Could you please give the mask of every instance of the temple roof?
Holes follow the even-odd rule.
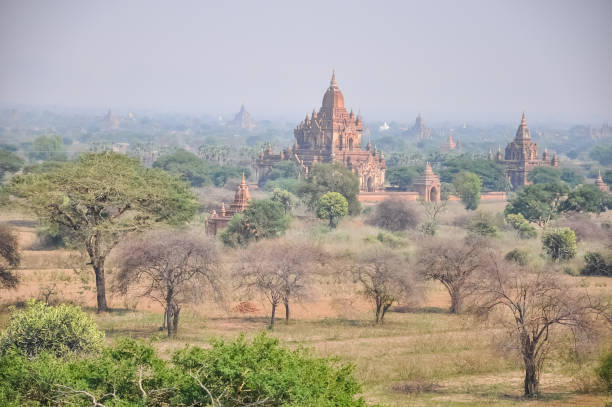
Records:
[[[344,108],[344,99],[343,95],[338,86],[334,69],[332,76],[329,87],[324,95],[322,106],[324,108],[332,108],[330,109],[339,108]]]
[[[523,111],[521,122],[517,130],[515,139],[518,140],[527,140],[531,139],[530,134],[530,132],[526,122],[526,117],[524,112]]]

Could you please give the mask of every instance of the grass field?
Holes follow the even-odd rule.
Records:
[[[373,325],[372,311],[351,282],[340,283],[332,279],[322,278],[312,299],[296,305],[292,311],[294,319],[286,323],[281,319],[274,330],[268,332],[288,346],[307,346],[319,355],[336,357],[354,363],[356,376],[363,385],[363,395],[368,401],[394,406],[602,406],[611,401],[607,395],[591,391],[597,355],[612,346],[612,338],[605,339],[579,363],[563,352],[554,353],[545,368],[541,382],[542,396],[536,400],[521,399],[523,374],[519,358],[497,347],[495,339],[504,334],[495,320],[479,320],[469,315],[450,315],[446,310],[450,302],[443,287],[432,282],[425,287],[423,302],[409,312],[397,308],[387,316],[384,326]],[[158,337],[154,345],[166,356],[176,349],[191,344],[206,346],[212,337],[235,338],[243,333],[249,337],[266,330],[268,306],[258,298],[250,299],[259,311],[248,315],[239,314],[231,309],[240,298],[239,293],[230,293],[227,307],[206,303],[190,306],[183,312],[178,337],[169,340],[160,329],[162,314],[161,306],[144,299],[128,299],[108,293],[112,312],[98,315],[94,313],[95,297],[93,275],[79,254],[63,250],[35,250],[35,223],[18,214],[5,213],[0,216],[0,221],[8,221],[18,230],[24,253],[20,274],[22,283],[15,291],[0,290],[0,330],[8,319],[8,306],[51,292],[50,301],[72,301],[90,311],[111,342],[118,335],[145,338]],[[317,228],[296,228],[289,233],[306,233],[318,236],[325,244],[351,247],[356,251],[374,231],[358,218],[344,222],[336,232],[323,233]],[[560,272],[559,277],[608,297],[612,293],[612,280],[600,277],[582,278]],[[457,233],[452,219],[464,215],[458,204],[450,208],[442,233]],[[568,265],[577,268],[586,249],[605,245],[611,242],[581,242],[577,261]],[[526,244],[505,233],[500,239],[505,247]],[[498,203],[485,203],[484,210],[496,213],[503,206]],[[537,261],[538,242],[532,240],[529,247]],[[410,251],[419,245],[408,237]],[[233,253],[226,254],[226,261],[231,261]],[[111,263],[109,278],[113,276]]]

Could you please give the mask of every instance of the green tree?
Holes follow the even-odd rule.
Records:
[[[476,174],[482,181],[482,188],[487,191],[506,191],[509,187],[508,181],[504,173],[504,168],[500,165],[491,160],[479,158],[475,160],[471,155],[465,154],[445,160],[440,171],[440,177],[442,182],[451,183],[457,174],[463,171],[467,171]]]
[[[317,210],[317,216],[321,219],[328,219],[330,228],[334,228],[337,226],[340,219],[348,214],[348,203],[345,197],[339,193],[335,192],[328,192],[320,198]]]
[[[601,145],[594,147],[591,151],[589,155],[591,159],[598,161],[602,165],[607,166],[612,164],[612,145]]]
[[[608,192],[602,191],[594,185],[589,184],[587,185],[582,185],[571,191],[565,200],[560,204],[559,211],[564,212],[568,212],[572,211],[577,212],[589,212],[598,214],[612,208],[612,198]]]
[[[454,177],[453,184],[455,189],[464,204],[466,209],[471,210],[477,209],[481,197],[480,194],[482,182],[478,175],[467,171],[462,171]]]
[[[210,175],[210,167],[201,159],[194,154],[181,149],[170,154],[164,155],[159,158],[154,162],[153,167],[162,169],[171,173],[181,176],[184,180],[188,182],[193,186],[197,187],[212,183]]]
[[[348,213],[351,215],[357,215],[360,211],[360,204],[358,200],[359,188],[359,181],[356,175],[342,165],[337,163],[329,164],[319,163],[314,165],[309,175],[298,187],[298,196],[303,197],[311,210],[316,211],[320,199],[326,192],[337,192],[343,195],[346,199],[348,203]]]
[[[603,173],[602,178],[607,185],[612,185],[612,170],[607,170]]]
[[[519,213],[520,214],[507,214],[505,217],[506,222],[512,226],[516,230],[517,234],[520,239],[529,239],[537,237],[537,232],[535,228],[525,219],[523,215]]]
[[[28,158],[33,161],[41,160],[44,161],[63,161],[67,160],[67,155],[63,141],[61,136],[57,135],[52,135],[48,136],[41,136],[35,139],[29,150]]]
[[[261,239],[278,237],[288,229],[290,221],[290,217],[285,214],[283,206],[279,203],[271,200],[253,200],[247,210],[242,213],[235,215],[230,221],[227,226],[222,232],[220,236],[223,243],[233,247],[245,245],[252,241],[256,241]]]
[[[7,327],[0,338],[0,352],[4,354],[13,346],[29,357],[35,356],[44,351],[48,351],[58,355],[65,355],[70,352],[89,352],[98,350],[102,347],[104,340],[104,333],[99,330],[91,317],[83,312],[79,307],[68,304],[63,304],[55,307],[47,305],[43,302],[37,302],[31,299],[24,310],[13,310]]]
[[[573,187],[574,187],[585,182],[585,179],[583,175],[579,174],[572,170],[567,168],[563,168],[561,172],[561,177],[560,175],[561,180],[565,182],[569,185]]]
[[[290,160],[282,161],[275,163],[271,170],[266,176],[266,181],[289,178],[292,179],[297,178],[299,174],[297,165],[294,161]]]
[[[612,351],[608,351],[603,357],[600,365],[596,370],[596,372],[601,379],[605,384],[608,392],[612,392]]]
[[[271,200],[280,204],[281,204],[284,210],[285,214],[290,214],[296,205],[297,201],[294,195],[290,192],[286,190],[278,188],[273,189],[273,194]]]
[[[3,178],[5,173],[14,173],[18,171],[22,168],[24,164],[24,160],[12,152],[6,150],[0,149],[0,183]]]
[[[559,208],[563,200],[564,195],[568,193],[567,186],[560,184],[538,184],[534,185],[529,185],[520,190],[513,199],[509,201],[505,209],[505,215],[514,214],[522,214],[527,221],[534,223],[543,228],[552,220],[557,216]]]
[[[17,235],[5,224],[0,224],[0,288],[7,287],[12,288],[16,286],[18,282],[17,276],[12,271],[20,264],[21,258],[19,250]]]
[[[420,174],[415,167],[395,167],[387,169],[386,174],[386,178],[390,185],[396,186],[401,190],[407,190],[412,184],[416,178]]]
[[[587,275],[612,276],[612,262],[607,262],[605,258],[600,253],[596,252],[589,252],[584,256],[585,264],[584,269],[581,269],[580,274]]]
[[[179,224],[191,219],[197,207],[197,201],[186,184],[161,170],[145,168],[139,162],[124,155],[110,152],[84,154],[75,161],[67,163],[52,171],[13,177],[6,189],[17,198],[15,203],[32,212],[45,224],[56,224],[69,233],[68,240],[77,247],[87,251],[96,279],[98,311],[107,311],[105,275],[105,260],[112,249],[129,234],[149,229],[157,223]]]
[[[549,167],[537,167],[531,170],[530,170],[527,176],[528,181],[534,184],[552,184],[561,183],[561,172],[557,168]]]
[[[543,234],[542,239],[543,249],[551,259],[555,262],[567,261],[575,257],[577,250],[576,237],[574,232],[569,228],[560,228],[558,229],[548,231]]]

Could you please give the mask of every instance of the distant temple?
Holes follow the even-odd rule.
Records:
[[[456,143],[453,139],[453,133],[451,128],[447,141],[439,148],[443,152],[448,152],[453,150],[458,149],[458,143]]]
[[[404,133],[411,137],[415,137],[419,140],[431,139],[431,130],[426,126],[423,118],[420,113],[417,117],[413,126]]]
[[[229,222],[235,214],[243,212],[248,208],[251,198],[246,179],[245,174],[243,173],[241,182],[235,194],[234,200],[229,209],[226,209],[223,202],[218,214],[214,209],[211,213],[207,221],[206,230],[209,235],[216,235],[218,231],[226,227]]]
[[[317,163],[328,163],[335,162],[340,163],[357,175],[360,185],[360,190],[372,192],[384,189],[386,165],[384,155],[368,142],[366,149],[362,149],[362,138],[363,126],[362,117],[346,110],[343,95],[338,86],[334,72],[329,86],[324,95],[321,107],[317,113],[314,109],[294,130],[295,143],[291,149],[286,149],[277,154],[273,152],[271,147],[263,151],[256,163],[259,181],[263,181],[274,165],[282,160],[292,160],[298,164],[303,175],[307,176],[313,165]]]
[[[111,110],[109,109],[107,113],[104,117],[103,120],[103,124],[106,128],[114,130],[119,128],[120,124],[119,118],[113,114]]]
[[[558,167],[559,163],[556,153],[550,159],[546,148],[540,159],[538,155],[538,144],[531,140],[530,132],[526,122],[525,114],[523,113],[522,119],[516,133],[515,139],[506,147],[504,156],[499,148],[495,160],[495,161],[505,166],[505,172],[507,177],[514,188],[520,187],[528,184],[527,175],[534,168],[544,166]]]
[[[244,105],[241,105],[240,111],[237,113],[232,121],[228,123],[229,126],[242,129],[251,130],[255,128],[256,126],[254,121],[249,113],[246,109]]]
[[[598,176],[595,182],[595,184],[599,190],[606,192],[609,191],[609,187],[604,181],[601,175],[601,173],[599,170],[598,175]]]

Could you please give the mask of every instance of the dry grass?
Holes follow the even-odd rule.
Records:
[[[425,299],[419,308],[406,312],[400,307],[389,313],[383,326],[374,326],[370,305],[357,294],[357,287],[351,283],[337,281],[329,269],[329,275],[320,278],[315,299],[294,306],[292,322],[280,321],[270,334],[289,346],[307,346],[319,355],[337,357],[355,364],[355,374],[363,384],[363,394],[368,401],[393,406],[601,406],[606,396],[582,393],[594,389],[592,369],[595,355],[579,365],[558,354],[546,367],[542,380],[543,398],[536,400],[522,400],[522,375],[520,360],[507,353],[500,352],[491,340],[501,333],[494,320],[480,321],[468,315],[451,315],[445,312],[450,303],[446,292],[438,283],[425,286]],[[39,297],[44,287],[55,284],[58,292],[51,301],[70,301],[81,305],[91,312],[109,340],[122,335],[145,338],[160,336],[155,345],[165,357],[188,344],[206,346],[212,337],[235,338],[244,332],[249,338],[266,329],[269,306],[259,298],[243,298],[238,292],[230,294],[230,302],[226,307],[205,303],[188,307],[183,313],[178,338],[166,339],[160,329],[162,319],[160,306],[147,300],[126,299],[109,292],[109,304],[115,311],[99,315],[94,313],[95,299],[93,275],[90,271],[75,272],[86,267],[84,260],[76,254],[65,250],[47,251],[25,250],[23,268],[19,271],[22,283],[16,291],[0,291],[0,328],[5,325],[7,317],[6,305],[18,303],[32,297]],[[295,221],[289,235],[317,240],[331,249],[358,252],[366,245],[381,243],[367,239],[380,231],[363,223],[363,218],[346,219],[337,230],[332,231],[308,221]],[[515,247],[527,248],[535,261],[546,262],[540,256],[539,240],[519,241],[509,232],[503,232],[497,240],[498,249],[505,252]],[[561,273],[559,277],[600,294],[612,295],[612,280],[599,277],[580,278]],[[466,215],[459,203],[452,202],[444,216],[441,234],[459,237],[465,233],[453,224],[454,217]],[[31,224],[21,223],[18,227],[24,248],[32,243],[34,231]],[[408,241],[407,252],[414,251],[418,246],[418,235],[409,231],[403,237]],[[249,314],[240,313],[234,306],[248,299],[253,305]],[[486,202],[482,205],[484,211],[493,213],[503,209],[503,204]],[[593,247],[600,247],[601,242],[580,242],[579,256]],[[0,220],[17,222],[18,214],[2,214]],[[231,263],[235,258],[234,252],[226,252],[224,261]],[[577,269],[582,260],[578,259],[569,266]]]

